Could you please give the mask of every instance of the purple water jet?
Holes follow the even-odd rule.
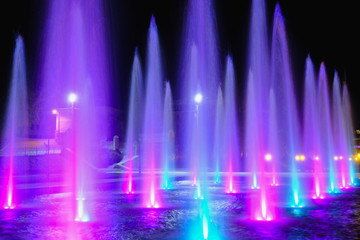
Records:
[[[227,60],[225,80],[225,90],[224,113],[224,154],[226,167],[225,169],[227,173],[225,187],[227,193],[235,193],[239,191],[239,187],[235,181],[234,177],[234,173],[240,171],[239,164],[240,156],[238,130],[238,122],[236,110],[235,87],[235,77],[234,68],[232,60],[228,55]]]
[[[313,194],[313,198],[321,198],[326,191],[324,169],[323,163],[326,159],[321,156],[320,153],[321,140],[319,130],[319,124],[320,126],[318,111],[318,101],[315,74],[313,64],[309,55],[306,60],[305,73],[304,104],[304,132],[303,136],[304,148],[304,153],[307,159],[313,162],[314,181]]]
[[[197,188],[195,198],[202,198],[204,192],[207,179],[206,175],[207,167],[212,167],[216,163],[210,163],[209,159],[212,159],[212,149],[213,141],[209,141],[213,138],[215,119],[215,104],[219,79],[220,79],[217,46],[217,38],[215,28],[214,16],[211,0],[202,0],[198,1],[188,1],[188,10],[185,24],[183,46],[183,55],[181,61],[181,67],[179,75],[179,89],[181,98],[187,109],[185,115],[182,120],[185,129],[180,137],[185,160],[191,172],[191,181]],[[194,99],[196,95],[201,96],[201,102]]]
[[[161,185],[156,176],[156,170],[160,170],[162,148],[161,143],[162,137],[163,95],[163,85],[162,68],[160,46],[157,28],[154,17],[152,17],[150,23],[148,35],[148,39],[146,69],[146,93],[143,128],[143,143],[142,164],[147,172],[147,175],[143,177],[143,187],[144,193],[143,204],[148,207],[155,208],[160,207],[160,196],[157,192]]]
[[[143,87],[142,70],[140,61],[137,49],[135,51],[132,69],[131,78],[130,96],[128,114],[127,128],[125,148],[127,173],[126,172],[127,178],[124,189],[126,193],[134,193],[133,168],[133,161],[135,158],[139,158],[138,147],[139,149],[140,137],[142,123],[141,118],[142,120],[143,109],[142,105],[143,101]]]
[[[169,82],[166,83],[164,100],[163,115],[163,151],[162,160],[163,158],[162,166],[164,170],[163,178],[162,183],[162,189],[168,189],[172,188],[171,184],[172,180],[172,177],[170,177],[170,172],[175,170],[175,134],[173,120],[173,104],[171,87]]]
[[[25,56],[24,41],[22,37],[18,36],[16,40],[13,58],[11,81],[10,89],[8,97],[7,108],[5,120],[5,123],[2,134],[2,150],[6,156],[2,162],[2,166],[5,170],[6,174],[2,186],[2,191],[0,205],[6,209],[12,209],[23,200],[17,193],[14,175],[19,163],[16,158],[21,145],[21,142],[28,137],[28,105],[27,92],[26,69]],[[21,165],[26,165],[28,160],[26,156],[21,159]]]

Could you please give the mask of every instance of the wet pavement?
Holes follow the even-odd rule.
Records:
[[[33,193],[28,200],[12,210],[0,209],[0,239],[123,239],[204,239],[204,224],[203,220],[205,205],[207,210],[208,239],[360,239],[360,188],[352,188],[333,195],[329,195],[323,200],[308,200],[306,205],[302,208],[293,208],[287,207],[285,201],[281,200],[283,190],[279,188],[278,192],[280,197],[277,218],[272,222],[249,220],[247,208],[249,193],[226,194],[223,190],[223,186],[211,184],[209,188],[208,201],[194,199],[195,188],[190,186],[187,182],[177,181],[172,190],[160,190],[161,202],[159,209],[150,209],[142,207],[140,194],[125,194],[108,189],[97,190],[87,199],[90,218],[90,222],[73,222],[69,214],[71,210],[70,194],[64,193]]]

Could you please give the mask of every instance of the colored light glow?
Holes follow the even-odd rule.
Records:
[[[294,194],[294,199],[295,205],[298,205],[299,204],[299,200],[297,191],[295,191]]]
[[[319,161],[317,160],[321,159],[317,156],[315,156],[315,160]]]
[[[208,239],[208,221],[206,216],[204,216],[203,219],[203,235],[204,239]]]
[[[219,172],[216,173],[215,183],[219,184],[220,182],[221,184],[220,175],[219,177]]]
[[[132,193],[132,177],[130,173],[129,177],[128,190],[129,193]]]
[[[267,206],[266,199],[267,198],[263,197],[262,196],[261,205],[262,218],[265,219],[267,214]]]
[[[57,113],[58,115],[58,111],[55,109],[53,109],[52,112],[52,114],[56,115]]]
[[[196,177],[195,175],[193,181],[192,186],[196,186],[197,182]]]
[[[150,196],[151,206],[155,206],[155,196],[154,185],[152,182],[151,187],[151,191]]]
[[[77,214],[75,220],[75,221],[80,222],[88,222],[89,220],[89,218],[85,212],[85,208],[84,203],[85,199],[82,195],[81,197],[76,198],[77,202]]]
[[[229,185],[229,189],[226,191],[228,194],[232,193],[236,193],[236,190],[234,190],[233,185],[233,180],[234,179],[230,178]]]
[[[341,156],[338,158],[341,160],[344,158]]]
[[[305,156],[303,155],[296,155],[295,158],[296,161],[304,161],[305,160]]]
[[[76,102],[78,97],[77,96],[75,93],[70,93],[68,96],[68,101],[71,103],[75,103]]]
[[[194,98],[194,101],[198,104],[202,102],[203,98],[203,97],[201,93],[197,93]]]
[[[337,160],[339,159],[338,156],[334,156],[334,160],[338,161]]]
[[[14,209],[16,207],[12,205],[10,206],[6,205],[5,207],[4,205],[4,209]]]
[[[272,155],[270,154],[266,154],[265,157],[266,162],[267,161],[271,161],[272,159]]]

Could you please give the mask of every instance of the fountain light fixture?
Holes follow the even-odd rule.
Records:
[[[338,161],[337,160],[340,158],[338,156],[334,156],[334,160]]]
[[[78,97],[77,96],[75,93],[70,93],[68,96],[68,101],[71,103],[75,103],[76,102]]]
[[[52,114],[56,115],[57,113],[58,115],[58,111],[55,109],[53,109],[52,112]]]
[[[318,161],[319,159],[318,155],[317,157],[316,155],[314,159]]]
[[[197,93],[194,98],[194,100],[197,104],[201,103],[203,99],[203,95],[201,93]]]
[[[304,161],[305,160],[305,156],[303,155],[296,155],[295,158],[296,161]]]
[[[272,155],[270,154],[266,154],[265,156],[265,160],[268,161],[268,162],[272,160]]]

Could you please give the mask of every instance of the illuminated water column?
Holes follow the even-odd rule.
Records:
[[[96,172],[88,166],[97,166],[98,156],[97,147],[101,138],[107,136],[108,122],[104,115],[99,114],[98,106],[103,106],[108,104],[111,97],[108,90],[110,67],[107,56],[106,32],[104,27],[103,2],[99,0],[81,0],[77,1],[67,0],[54,0],[49,2],[49,8],[41,44],[39,78],[41,82],[41,93],[45,101],[42,107],[49,110],[61,107],[67,107],[66,96],[72,91],[78,95],[77,103],[72,103],[73,116],[70,131],[73,137],[64,143],[66,149],[65,154],[68,164],[63,170],[64,180],[62,191],[72,193],[71,198],[65,198],[66,206],[70,206],[69,217],[73,220],[85,222],[96,216],[91,213],[93,209],[89,209],[93,188],[93,184],[96,179]]]
[[[247,90],[246,111],[245,148],[247,163],[247,170],[251,173],[250,178],[251,188],[255,189],[261,187],[260,178],[261,171],[265,170],[264,161],[266,140],[268,132],[266,124],[268,113],[268,100],[270,83],[269,72],[269,52],[267,28],[266,11],[265,1],[261,0],[252,1],[249,38],[248,69],[251,73],[249,74]]]
[[[162,166],[164,173],[162,179],[162,189],[172,189],[171,182],[170,171],[174,171],[175,151],[175,146],[174,148],[175,140],[175,134],[173,120],[173,104],[171,87],[169,82],[166,82],[165,93],[163,113],[163,143],[162,162]]]
[[[356,176],[355,177],[354,154],[354,143],[353,136],[354,130],[351,111],[351,106],[350,99],[348,91],[347,86],[346,84],[343,85],[342,102],[343,113],[345,128],[346,140],[345,159],[349,159],[349,167],[350,181],[349,185],[354,185],[356,184],[355,180]]]
[[[314,173],[313,174],[313,198],[323,198],[326,191],[325,182],[325,178],[323,164],[326,160],[320,154],[320,145],[321,145],[319,128],[318,103],[318,99],[317,94],[315,73],[313,64],[309,55],[306,60],[305,73],[304,103],[304,111],[303,115],[304,119],[304,132],[303,136],[304,148],[304,152],[309,164],[309,161],[312,161]]]
[[[139,155],[138,151],[139,145],[139,135],[141,131],[142,120],[142,116],[143,92],[143,87],[142,70],[140,61],[137,49],[135,51],[133,63],[132,68],[131,79],[130,98],[129,102],[128,115],[127,130],[125,148],[126,146],[126,157],[129,161],[127,167],[125,186],[124,191],[129,194],[134,193],[133,168],[133,158]]]
[[[144,206],[151,208],[156,208],[160,206],[160,197],[157,190],[160,188],[160,181],[156,175],[156,171],[160,169],[162,148],[160,139],[162,135],[163,97],[163,87],[162,68],[160,47],[157,27],[154,16],[152,17],[150,23],[148,35],[147,55],[146,64],[146,93],[143,128],[143,140],[142,165],[144,166],[143,185],[143,201]]]
[[[220,169],[223,169],[223,163],[222,165],[223,155],[223,147],[224,125],[224,109],[223,96],[222,91],[220,85],[218,88],[216,111],[215,133],[214,142],[214,153],[213,153],[215,165],[215,183],[219,183],[221,182],[220,175]]]
[[[227,60],[225,80],[225,92],[224,111],[225,115],[224,120],[224,145],[225,169],[227,172],[226,177],[225,188],[227,193],[235,193],[239,191],[234,178],[234,172],[240,171],[239,166],[239,159],[240,153],[239,148],[238,125],[237,115],[236,111],[237,107],[236,108],[235,88],[236,90],[235,81],[235,76],[233,63],[232,58],[228,55]]]
[[[26,73],[25,55],[24,42],[22,37],[18,36],[16,40],[15,49],[13,56],[12,72],[6,112],[4,126],[1,139],[3,148],[6,155],[2,160],[3,169],[6,169],[4,180],[2,183],[1,206],[6,209],[14,209],[18,203],[22,201],[21,196],[18,195],[16,189],[16,183],[14,175],[17,164],[26,165],[27,158],[22,158],[21,163],[15,160],[15,158],[19,149],[19,138],[27,138],[28,118],[28,111]]]
[[[333,131],[334,143],[334,155],[335,163],[338,169],[338,180],[340,184],[340,188],[348,188],[350,183],[349,168],[349,157],[347,154],[347,143],[346,128],[344,120],[343,109],[339,79],[337,72],[335,72],[334,77],[333,85],[332,106]]]
[[[271,196],[271,190],[266,174],[268,162],[272,154],[266,151],[270,144],[268,142],[274,141],[269,135],[269,98],[271,83],[268,36],[267,31],[266,8],[264,0],[252,0],[248,61],[248,65],[249,73],[247,85],[245,136],[245,142],[246,164],[250,177],[249,181],[252,189],[256,189],[251,194],[249,206],[250,214],[251,218],[255,220],[262,220],[269,221],[274,219],[275,215],[273,208],[274,200]]]
[[[257,114],[257,100],[256,96],[257,96],[255,88],[254,77],[250,70],[248,77],[247,83],[246,100],[246,130],[245,128],[246,134],[245,141],[246,147],[245,145],[246,152],[247,168],[250,173],[250,177],[249,181],[252,189],[256,189],[259,188],[258,182],[259,160],[261,156],[259,152],[260,131],[258,127],[259,124],[258,121],[259,118]]]
[[[318,80],[318,95],[319,101],[318,110],[319,122],[322,124],[319,124],[319,130],[321,138],[322,139],[321,144],[320,155],[324,160],[323,162],[327,164],[329,171],[328,182],[328,186],[329,192],[335,192],[339,186],[336,167],[334,157],[334,141],[332,129],[332,122],[331,113],[329,92],[328,83],[326,72],[325,64],[321,63],[319,71]]]
[[[186,15],[186,19],[184,25],[184,37],[182,43],[178,87],[180,93],[179,95],[186,108],[182,117],[181,121],[185,130],[179,133],[182,147],[181,151],[184,152],[184,161],[188,162],[187,166],[190,171],[191,184],[196,186],[196,198],[202,198],[207,179],[207,170],[217,165],[212,163],[213,157],[213,146],[217,90],[219,83],[220,75],[217,36],[214,19],[216,19],[214,15],[213,5],[211,0],[201,0],[195,1],[189,0]],[[204,99],[199,104],[194,98],[200,92]]]
[[[302,197],[297,168],[296,154],[298,154],[301,149],[300,143],[298,111],[293,84],[293,78],[292,73],[285,26],[284,21],[279,4],[277,4],[275,8],[273,20],[272,45],[271,52],[271,72],[272,82],[277,104],[281,104],[281,108],[277,108],[278,112],[277,117],[279,129],[279,140],[284,152],[289,162],[291,177],[291,187],[292,195],[290,199],[290,205],[295,206],[302,206]]]
[[[270,166],[271,176],[270,185],[273,186],[278,186],[279,184],[278,174],[280,163],[281,156],[280,151],[278,135],[277,117],[276,115],[277,111],[277,107],[275,99],[274,91],[270,89],[270,97],[269,120],[268,124],[269,126],[269,131],[267,145],[268,143],[268,152],[265,156],[265,160]]]

